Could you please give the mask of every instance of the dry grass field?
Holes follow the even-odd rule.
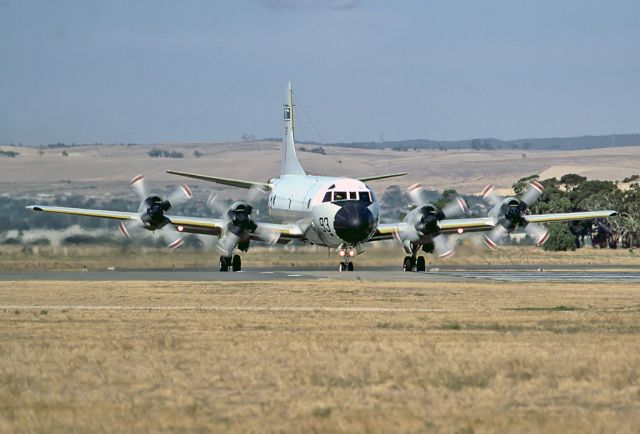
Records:
[[[214,249],[202,251],[183,249],[149,248],[137,246],[126,248],[93,246],[41,247],[0,246],[0,271],[43,271],[82,270],[85,266],[89,270],[106,270],[109,266],[117,269],[184,268],[217,269],[219,255]],[[465,267],[473,266],[496,267],[520,265],[535,267],[552,266],[557,269],[571,269],[576,266],[597,270],[603,267],[640,267],[640,251],[584,248],[566,252],[546,252],[536,247],[505,247],[497,251],[463,245],[458,247],[453,257],[441,260],[430,255],[424,255],[429,265],[434,268],[443,266],[452,267],[458,266]],[[242,255],[244,268],[301,268],[334,267],[340,261],[335,253],[319,246],[288,248],[278,246],[272,248],[252,247],[248,253]],[[373,243],[367,246],[366,252],[355,259],[357,267],[391,266],[401,268],[404,253],[395,241],[380,243]]]
[[[0,282],[0,432],[408,432],[476,433],[515,432],[638,433],[640,416],[640,284],[560,284],[464,282],[402,282],[322,281],[177,283],[171,282]]]

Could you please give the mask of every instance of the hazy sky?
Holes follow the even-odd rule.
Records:
[[[640,1],[534,0],[403,1],[363,0],[97,1],[0,0],[0,143],[113,142],[221,141],[239,139],[244,133],[262,137],[280,137],[282,105],[287,81],[291,80],[300,104],[312,122],[297,110],[297,140],[340,141],[395,140],[412,138],[457,139],[476,137],[514,138],[640,132]]]

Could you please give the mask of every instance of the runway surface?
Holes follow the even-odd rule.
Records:
[[[262,270],[262,269],[223,273],[216,271],[198,269],[176,270],[139,270],[103,271],[17,272],[0,272],[0,281],[32,280],[109,281],[253,281],[298,280],[303,281],[327,279],[374,281],[465,281],[482,280],[516,282],[538,282],[542,281],[557,282],[640,282],[640,268],[621,268],[593,271],[589,268],[569,270],[565,267],[561,269],[548,269],[542,270],[529,267],[514,267],[498,269],[485,267],[469,267],[466,269],[442,270],[414,273],[399,271],[395,268],[375,268],[352,272],[340,272],[328,269]]]

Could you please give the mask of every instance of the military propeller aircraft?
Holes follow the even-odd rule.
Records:
[[[247,189],[268,194],[268,209],[272,222],[257,222],[252,217],[252,207],[249,201],[236,202],[223,212],[223,218],[188,217],[167,214],[171,207],[192,198],[189,186],[183,185],[166,198],[148,193],[142,176],[133,177],[131,185],[142,200],[137,212],[84,209],[39,205],[29,206],[34,211],[77,215],[118,220],[121,232],[127,237],[134,228],[161,232],[169,247],[174,248],[182,244],[185,233],[203,234],[218,237],[216,245],[220,254],[219,271],[240,271],[242,267],[241,258],[235,251],[247,252],[252,241],[286,244],[294,240],[335,249],[340,259],[339,271],[354,271],[353,258],[364,252],[365,243],[396,238],[406,253],[403,263],[404,271],[426,271],[425,257],[419,255],[420,250],[444,258],[453,255],[454,245],[447,235],[471,232],[481,232],[487,246],[494,249],[499,247],[508,234],[522,228],[541,245],[547,238],[549,232],[539,223],[604,218],[616,215],[613,210],[533,215],[527,211],[543,192],[543,186],[533,180],[521,197],[500,198],[489,185],[482,194],[492,207],[487,217],[464,218],[468,206],[459,196],[441,209],[425,200],[426,190],[417,184],[409,188],[408,193],[415,206],[402,221],[391,223],[380,223],[380,203],[374,192],[367,183],[382,179],[403,176],[407,173],[380,174],[355,178],[310,175],[305,172],[296,155],[294,139],[293,92],[289,82],[284,110],[284,133],[279,177],[262,182],[167,170],[167,172],[179,176]]]

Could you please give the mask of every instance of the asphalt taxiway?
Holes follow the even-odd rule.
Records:
[[[519,266],[505,268],[473,267],[450,269],[439,269],[422,272],[407,273],[394,268],[373,268],[350,272],[339,272],[335,270],[310,268],[300,269],[256,269],[239,272],[222,272],[199,269],[184,269],[168,270],[164,269],[138,270],[88,271],[48,271],[0,272],[0,281],[46,280],[69,281],[259,281],[292,280],[308,281],[327,279],[372,281],[470,281],[479,280],[519,282],[640,282],[640,267],[619,267],[612,269],[600,269],[596,271],[586,267],[575,269],[546,269]]]

